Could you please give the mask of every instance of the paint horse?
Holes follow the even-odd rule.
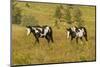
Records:
[[[48,42],[49,44],[50,41],[53,42],[53,38],[52,33],[53,33],[52,28],[46,25],[44,26],[26,26],[27,31],[27,35],[29,35],[31,32],[33,34],[36,40],[35,39],[35,43],[39,43],[39,38],[45,38]]]
[[[71,41],[76,38],[76,43],[78,43],[78,39],[80,38],[82,44],[83,38],[84,37],[86,41],[88,41],[87,36],[87,31],[85,27],[78,27],[80,28],[76,27],[72,26],[74,27],[68,28],[67,29],[67,38],[71,37]]]

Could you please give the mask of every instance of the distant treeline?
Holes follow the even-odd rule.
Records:
[[[70,25],[81,26],[85,25],[84,24],[84,19],[82,19],[82,12],[79,7],[76,7],[72,5],[67,5],[59,4],[59,6],[58,4],[54,10],[56,11],[52,14],[55,14],[51,17],[53,17],[55,22],[54,21],[54,26],[59,27],[59,23],[62,22],[64,22]],[[36,16],[28,15],[22,15],[22,12],[23,8],[22,10],[20,5],[20,7],[16,5],[19,3],[15,0],[12,0],[12,23],[15,24],[20,24],[25,26],[26,25],[37,25],[38,24],[38,20],[34,17]],[[26,8],[30,8],[30,10],[32,5],[34,5],[28,2],[25,2],[24,4]]]

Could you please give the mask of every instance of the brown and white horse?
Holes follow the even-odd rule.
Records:
[[[78,42],[79,37],[82,42],[83,40],[83,36],[87,42],[88,41],[87,36],[87,31],[85,27],[78,27],[80,28],[76,27],[70,27],[72,28],[67,28],[67,38],[71,37],[71,42],[75,37],[76,39],[77,44]]]
[[[31,32],[33,34],[36,40],[35,39],[35,43],[38,42],[39,44],[39,38],[45,38],[48,42],[49,44],[50,41],[53,42],[53,38],[52,34],[53,34],[52,28],[46,25],[44,26],[26,26],[27,31],[27,35],[29,35]]]

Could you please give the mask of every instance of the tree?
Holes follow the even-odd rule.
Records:
[[[29,8],[30,8],[30,4],[28,3],[26,3],[25,6]]]
[[[23,22],[20,24],[24,26],[29,25],[38,25],[38,21],[34,16],[30,15],[24,15],[22,18],[21,22]]]
[[[73,5],[72,4],[68,4],[67,6],[69,9],[73,9]]]
[[[63,6],[61,5],[60,5],[56,7],[54,15],[55,19],[55,23],[54,27],[55,25],[58,29],[59,27],[58,23],[60,23],[60,20],[62,15],[61,10]]]
[[[20,7],[17,6],[17,4],[16,0],[13,0],[12,3],[12,23],[15,24],[20,24],[21,23],[21,19],[22,15],[21,17],[21,11],[22,11]]]
[[[56,7],[55,13],[54,16],[56,19],[60,19],[62,14],[61,13],[60,7]]]
[[[76,8],[73,9],[73,20],[78,23],[77,24],[78,27],[83,26],[84,19],[83,21],[82,17],[82,13],[80,9],[76,7]]]
[[[64,17],[67,23],[69,24],[73,23],[71,21],[71,12],[69,6],[66,10],[65,8],[65,17]]]

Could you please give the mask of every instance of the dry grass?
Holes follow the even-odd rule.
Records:
[[[34,44],[34,40],[35,40],[33,35],[31,34],[30,36],[26,36],[26,32],[24,27],[16,26],[18,25],[13,25],[12,30],[13,31],[12,36],[12,46],[13,54],[12,52],[13,57],[12,55],[13,59],[13,64],[35,64],[50,63],[68,62],[83,61],[90,61],[95,60],[95,37],[93,36],[89,36],[89,40],[87,45],[85,41],[84,44],[76,44],[74,40],[71,44],[70,40],[67,40],[65,31],[63,30],[65,29],[59,29],[59,30],[55,28],[53,28],[54,33],[53,35],[54,39],[54,43],[50,43],[49,45],[45,39],[40,39],[40,44]]]
[[[62,28],[58,29],[53,27],[53,14],[55,7],[55,5],[49,4],[44,4],[46,5],[34,3],[32,7],[31,5],[31,9],[29,8],[24,8],[26,7],[22,4],[24,3],[19,3],[18,7],[19,6],[24,9],[22,12],[23,14],[27,14],[34,15],[39,21],[39,23],[40,25],[47,24],[51,26],[53,30],[53,33],[54,43],[50,43],[49,45],[45,39],[40,39],[40,43],[38,44],[34,44],[34,42],[35,40],[33,35],[31,34],[30,36],[26,36],[26,32],[25,27],[19,26],[21,25],[16,25],[12,24],[12,62],[14,65],[17,64],[36,64],[49,63],[53,63],[68,62],[85,61],[91,61],[96,60],[95,51],[95,33],[95,7],[79,6],[82,11],[84,20],[85,20],[86,27],[88,32],[88,38],[89,40],[86,44],[85,40],[83,44],[76,44],[75,40],[72,42],[66,38],[65,27],[64,28],[63,23],[60,24],[63,24],[59,26]]]

